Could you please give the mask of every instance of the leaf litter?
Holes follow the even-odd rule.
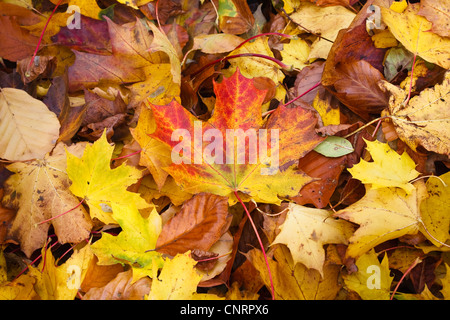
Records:
[[[26,9],[20,1],[1,2],[0,85],[0,299],[93,300],[243,299],[326,300],[450,299],[449,122],[449,18],[444,1],[414,3],[381,1],[284,1],[273,7],[269,2],[211,1],[63,1],[47,0]],[[66,12],[65,4],[80,9],[80,15]]]

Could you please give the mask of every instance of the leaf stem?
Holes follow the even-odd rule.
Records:
[[[393,300],[393,298],[403,280],[410,271],[420,262],[421,262],[421,259],[417,257],[410,267],[407,269],[399,281],[394,289],[394,290],[390,298],[390,300]]]
[[[390,118],[390,115],[386,116],[385,116],[377,118],[371,121],[364,125],[352,132],[343,137],[345,139],[368,127],[369,126],[378,121],[380,121],[387,118]]]
[[[318,82],[312,87],[306,91],[295,98],[291,100],[284,104],[284,106],[286,106],[294,102],[300,98],[313,90],[321,85],[321,81]]]
[[[265,251],[264,246],[257,230],[256,225],[255,225],[247,208],[238,194],[237,191],[233,191],[236,197],[243,207],[249,220],[254,231],[262,251],[266,265],[268,272],[271,289],[272,300],[275,300],[275,292],[274,288],[272,275],[270,267],[267,256]]]
[[[142,150],[137,150],[139,151],[136,151],[132,153],[126,155],[111,159],[111,161],[113,161],[125,158],[130,157],[134,155],[138,154],[142,152]]]
[[[30,60],[29,64],[25,73],[25,76],[29,77],[31,67],[36,56],[38,51],[39,51],[40,45],[42,41],[43,36],[50,21],[56,10],[60,4],[61,4],[62,0],[59,0],[52,12],[47,20],[45,25],[42,31],[35,50],[31,59]]]
[[[67,211],[50,218],[40,222],[36,224],[36,226],[39,225],[43,224],[60,217],[74,210],[80,206],[84,201],[85,199],[83,198],[76,206],[68,210]]]

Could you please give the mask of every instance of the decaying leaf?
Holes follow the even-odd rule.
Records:
[[[93,225],[89,215],[83,207],[78,205],[80,201],[69,191],[70,181],[66,169],[66,156],[64,144],[59,143],[50,156],[48,153],[43,159],[38,159],[31,162],[17,162],[8,166],[9,171],[16,173],[5,182],[5,195],[2,202],[7,207],[19,210],[8,233],[8,237],[20,242],[24,253],[29,256],[37,249],[42,247],[46,241],[49,228],[52,224],[61,243],[76,243],[89,238],[89,234]],[[68,151],[80,156],[86,146],[85,142],[67,147]]]
[[[425,89],[417,96],[411,98],[406,106],[404,103],[408,97],[408,92],[386,82],[383,82],[379,85],[391,93],[389,104],[389,113],[398,134],[400,138],[404,141],[414,150],[420,145],[428,150],[443,154],[450,154],[450,125],[449,127],[450,112],[448,106],[448,102],[450,91],[450,72],[447,72],[444,80],[441,84],[437,84],[432,88]]]

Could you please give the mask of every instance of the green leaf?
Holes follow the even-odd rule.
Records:
[[[122,230],[117,237],[107,233],[102,233],[102,238],[92,245],[92,249],[99,260],[99,264],[104,265],[109,265],[119,263],[127,263],[136,268],[136,270],[141,269],[145,275],[152,276],[154,266],[158,267],[163,267],[164,261],[160,253],[152,250],[155,249],[156,242],[162,227],[162,219],[154,208],[148,218],[143,218],[137,208],[133,205],[122,206],[113,204],[113,217],[119,224]]]
[[[328,136],[324,141],[314,148],[314,152],[315,151],[327,157],[339,157],[353,152],[354,149],[351,143],[347,140],[341,137],[333,136]]]

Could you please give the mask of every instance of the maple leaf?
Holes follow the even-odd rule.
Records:
[[[344,274],[343,277],[347,288],[356,292],[364,300],[389,300],[390,296],[390,290],[393,279],[390,275],[389,262],[387,255],[386,254],[380,264],[378,257],[373,249],[357,259],[355,263],[358,269],[357,272],[350,274]]]
[[[109,265],[119,263],[127,263],[133,266],[133,278],[138,279],[144,275],[153,275],[152,270],[153,267],[161,267],[163,262],[160,253],[154,251],[158,236],[161,231],[161,218],[154,208],[148,218],[143,218],[135,206],[131,202],[125,206],[112,203],[113,219],[118,222],[122,229],[118,236],[114,236],[103,232],[102,238],[92,245],[92,249],[98,258],[100,265]]]
[[[313,268],[319,271],[323,277],[323,267],[325,260],[325,252],[323,245],[329,243],[334,243],[347,244],[347,240],[353,232],[352,226],[347,222],[343,220],[337,220],[332,218],[332,213],[326,210],[305,207],[290,203],[285,222],[280,227],[281,231],[274,240],[271,245],[282,243],[287,245],[293,257],[294,263],[300,262],[308,268]]]
[[[111,216],[112,205],[115,204],[125,206],[132,203],[140,210],[149,206],[146,201],[137,194],[126,190],[127,187],[137,182],[142,175],[141,171],[133,167],[123,164],[117,168],[111,169],[110,162],[114,147],[108,144],[105,131],[100,139],[85,148],[83,156],[79,158],[67,151],[67,173],[72,183],[69,190],[75,195],[84,199],[89,206],[91,217],[97,218],[105,223],[116,223]]]
[[[18,211],[11,228],[8,232],[10,237],[20,242],[22,251],[29,256],[37,249],[43,246],[47,238],[49,228],[52,224],[61,243],[76,243],[88,238],[92,226],[92,222],[86,210],[81,206],[76,207],[79,201],[69,190],[70,181],[66,172],[66,161],[65,144],[59,143],[51,154],[47,154],[43,159],[39,159],[29,162],[17,162],[8,166],[9,171],[16,173],[5,182],[5,195],[3,199],[3,204],[8,207],[18,209]],[[80,143],[66,148],[75,154],[81,154],[86,143]],[[58,216],[70,210],[72,210],[62,216]]]
[[[192,162],[184,151],[181,163],[173,163],[165,169],[186,192],[193,193],[207,192],[229,197],[232,204],[236,199],[234,193],[239,191],[256,201],[272,203],[281,203],[277,195],[283,197],[296,195],[301,187],[312,179],[301,173],[296,171],[291,167],[298,159],[311,150],[324,139],[315,133],[314,128],[317,120],[310,112],[300,108],[289,108],[281,106],[274,112],[264,126],[261,117],[261,104],[265,96],[264,92],[255,88],[251,80],[244,77],[237,70],[232,77],[224,79],[220,84],[215,83],[216,101],[214,115],[206,122],[201,122],[175,101],[165,106],[151,105],[157,128],[150,136],[163,142],[172,148],[172,158],[179,150],[179,142],[173,140],[172,135],[178,128],[189,137],[181,143],[187,143],[186,151],[195,158]],[[245,147],[239,148],[233,137],[225,139],[231,128],[233,133],[254,134],[256,142],[245,143]],[[279,133],[279,146],[272,142],[277,139],[272,136],[265,141],[256,132],[261,129]],[[194,136],[207,134],[215,133],[215,155],[212,155],[212,146]],[[259,160],[246,164],[245,162],[258,155],[258,151],[253,148],[259,145]],[[278,156],[279,167],[273,166],[273,156]],[[231,140],[230,147],[226,147],[227,140]],[[190,138],[194,137],[194,143],[190,143]]]
[[[319,7],[312,3],[305,2],[301,2],[295,13],[291,14],[290,17],[295,23],[297,23],[307,30],[321,35],[321,37],[315,40],[311,46],[311,51],[308,58],[310,60],[320,58],[327,59],[328,54],[337,36],[340,29],[347,28],[353,20],[355,16],[355,13],[341,6],[323,7]]]
[[[414,183],[415,187],[409,195],[403,189],[397,188],[390,188],[370,189],[366,190],[365,196],[355,203],[344,209],[338,211],[334,216],[359,224],[359,227],[349,240],[349,244],[346,256],[357,258],[380,243],[409,234],[416,234],[422,226],[422,222],[419,207],[420,203],[426,196],[426,189],[423,181],[418,181]]]
[[[339,289],[338,278],[339,266],[327,263],[323,269],[323,278],[318,271],[314,269],[309,269],[302,264],[294,262],[287,248],[280,246],[275,249],[274,254],[274,259],[269,259],[270,269],[272,270],[275,292],[275,298],[278,300],[330,300],[335,298]],[[265,283],[266,287],[270,287],[268,274],[266,265],[261,250],[253,249],[246,254],[246,255],[258,272]]]
[[[202,277],[195,269],[196,261],[190,258],[190,252],[189,251],[184,254],[178,254],[172,259],[166,259],[163,267],[159,275],[154,277],[149,295],[147,297],[148,300],[203,300],[220,299],[219,297],[213,294],[202,294],[196,293],[197,287]]]
[[[139,164],[148,168],[154,179],[160,191],[165,184],[168,174],[163,168],[169,166],[171,163],[171,150],[166,144],[162,143],[156,139],[149,136],[148,133],[154,133],[156,126],[151,109],[143,107],[145,108],[142,108],[136,128],[130,128],[130,132],[134,138],[139,144],[142,150],[140,154]]]
[[[386,187],[398,187],[403,189],[409,194],[414,190],[414,186],[409,181],[417,177],[420,173],[415,170],[415,163],[405,151],[402,155],[400,155],[389,147],[388,143],[382,143],[376,140],[374,141],[365,141],[367,145],[367,149],[372,157],[373,162],[368,162],[362,159],[360,162],[347,170],[352,174],[353,178],[358,179],[365,184],[371,184],[372,188],[375,189]]]
[[[61,265],[57,265],[50,248],[42,248],[42,255],[43,258],[37,267],[30,267],[29,274],[36,279],[35,289],[37,293],[42,300],[73,300],[78,292],[78,287],[84,279],[85,274],[93,255],[89,243],[82,248],[75,251],[70,258]]]

